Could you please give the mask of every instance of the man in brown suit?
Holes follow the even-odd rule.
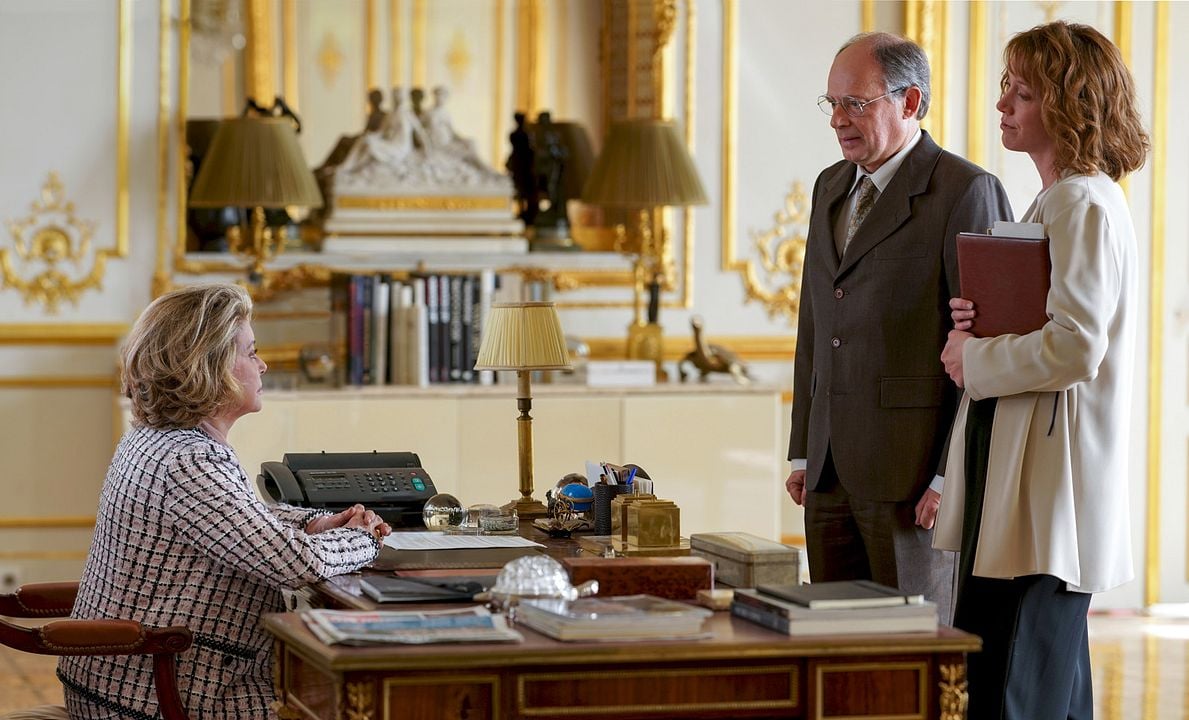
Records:
[[[1012,219],[1010,204],[996,177],[939,147],[919,127],[930,103],[929,63],[918,45],[897,36],[874,32],[853,37],[836,55],[820,107],[828,114],[845,159],[824,170],[815,183],[802,285],[789,457],[794,466],[785,485],[794,502],[804,505],[810,573],[813,581],[869,578],[936,601],[942,618],[948,621],[953,588],[953,555],[932,550],[930,534],[940,497],[945,448],[956,405],[957,389],[947,378],[939,358],[951,324],[947,300],[960,296],[955,253],[955,234],[964,231],[983,231],[998,219]]]

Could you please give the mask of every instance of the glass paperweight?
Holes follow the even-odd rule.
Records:
[[[529,555],[512,560],[503,566],[491,591],[492,605],[501,610],[512,610],[521,598],[557,598],[570,600],[598,593],[598,582],[594,580],[583,583],[577,587],[573,586],[564,567],[557,560],[545,555]]]
[[[447,493],[439,493],[428,499],[423,508],[422,515],[425,526],[428,530],[444,531],[448,529],[460,526],[466,518],[466,512],[457,498]]]

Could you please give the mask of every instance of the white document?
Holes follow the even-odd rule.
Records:
[[[388,535],[384,540],[384,545],[397,550],[446,550],[521,547],[545,547],[541,544],[515,535],[476,535],[462,534],[458,535],[430,531],[426,532],[398,532]]]
[[[990,235],[1031,239],[1044,239],[1045,235],[1045,227],[1043,223],[1033,223],[1011,222],[996,220]]]

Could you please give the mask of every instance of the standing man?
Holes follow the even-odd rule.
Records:
[[[996,177],[941,148],[919,127],[930,103],[930,69],[924,52],[913,42],[884,32],[852,37],[836,54],[819,107],[829,116],[845,159],[822,171],[815,184],[802,282],[789,457],[793,468],[785,484],[793,500],[804,507],[811,580],[871,579],[937,601],[943,621],[951,616],[954,556],[931,548],[931,531],[939,502],[946,444],[955,410],[957,389],[948,379],[939,358],[951,325],[948,299],[959,289],[954,236],[962,231],[985,231],[996,219],[1012,219],[1009,201]]]

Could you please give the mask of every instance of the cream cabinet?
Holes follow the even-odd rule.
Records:
[[[657,495],[675,501],[681,509],[682,533],[743,529],[771,539],[780,539],[786,437],[782,437],[780,393],[777,388],[721,385],[663,386],[645,389],[599,390],[576,386],[538,384],[533,387],[535,497],[544,500],[544,492],[566,473],[583,472],[585,459],[638,463],[655,479]],[[515,385],[491,387],[370,388],[266,393],[263,411],[238,420],[229,437],[250,477],[254,479],[262,461],[280,460],[285,452],[416,451],[439,491],[453,493],[463,504],[486,503],[501,504],[518,496]]]

